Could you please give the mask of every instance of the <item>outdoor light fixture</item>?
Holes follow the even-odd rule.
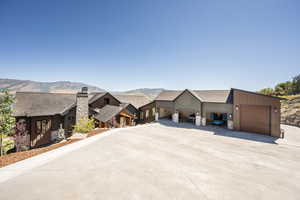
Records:
[[[235,108],[238,112],[239,109],[239,106],[237,105],[236,104]]]

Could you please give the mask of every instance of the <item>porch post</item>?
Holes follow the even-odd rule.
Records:
[[[172,115],[172,118],[173,122],[178,123],[179,121],[179,115],[178,111],[174,111],[176,112]]]
[[[200,126],[201,124],[201,116],[199,112],[197,112],[195,118],[195,124],[196,126]]]
[[[155,117],[155,121],[158,121],[159,119],[159,114],[156,110]]]
[[[234,126],[233,125],[233,114],[228,114],[227,124],[227,128],[231,130],[233,130]]]

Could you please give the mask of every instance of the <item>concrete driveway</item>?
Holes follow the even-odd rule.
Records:
[[[162,122],[128,129],[119,129],[112,134],[97,140],[85,146],[61,156],[49,162],[28,171],[18,176],[0,184],[0,199],[26,199],[30,200],[41,199],[45,200],[62,199],[154,199],[182,199],[186,200],[201,199],[300,199],[300,146],[295,142],[291,144],[287,141],[270,137],[238,132],[232,132],[225,129],[212,127],[199,128],[185,124],[175,125],[171,122],[163,121]],[[292,135],[300,134],[299,129],[292,129]]]

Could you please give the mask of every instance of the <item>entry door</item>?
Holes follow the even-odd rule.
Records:
[[[31,146],[34,147],[35,147],[50,143],[51,141],[51,119],[49,118],[38,118],[40,119],[33,120],[33,133],[31,137]]]
[[[258,133],[270,135],[270,107],[268,106],[245,105],[244,105],[240,105],[240,122],[241,130],[244,131]]]

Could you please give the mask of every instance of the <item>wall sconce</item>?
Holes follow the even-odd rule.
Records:
[[[278,111],[278,110],[275,106],[274,111],[276,114]]]
[[[239,109],[239,105],[236,105],[235,108],[238,112]]]

